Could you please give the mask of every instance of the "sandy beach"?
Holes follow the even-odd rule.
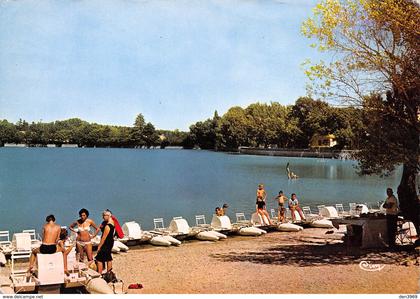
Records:
[[[235,294],[244,293],[259,294],[298,293],[316,294],[320,293],[369,294],[395,294],[418,293],[420,289],[420,270],[418,266],[406,266],[401,264],[408,259],[416,259],[416,253],[403,251],[395,252],[349,249],[344,244],[333,244],[325,245],[325,229],[307,229],[297,233],[274,232],[260,237],[232,237],[215,243],[209,242],[188,241],[177,247],[162,248],[149,245],[131,249],[128,253],[114,255],[114,270],[126,285],[133,283],[141,283],[145,288],[138,290],[128,290],[128,294],[194,293]],[[381,268],[378,272],[362,270],[359,264],[363,261]]]

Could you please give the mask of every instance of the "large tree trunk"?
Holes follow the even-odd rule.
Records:
[[[419,227],[420,218],[419,220],[420,212],[419,201],[417,192],[416,187],[416,179],[417,171],[416,167],[407,163],[403,165],[403,172],[400,183],[397,190],[400,207],[402,213],[405,219],[412,221],[416,227],[417,232],[420,232]]]

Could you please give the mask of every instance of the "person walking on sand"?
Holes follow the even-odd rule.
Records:
[[[93,262],[92,244],[91,239],[95,237],[98,233],[99,229],[93,220],[88,218],[89,214],[88,209],[82,208],[79,212],[79,216],[80,218],[70,225],[69,229],[77,234],[76,243],[77,252],[79,253],[79,260],[83,261],[84,257],[84,253],[86,253],[89,263]],[[94,236],[90,234],[90,229],[91,225],[95,230]]]
[[[391,188],[387,188],[386,193],[387,193],[387,197],[383,206],[386,210],[387,231],[388,233],[388,244],[390,248],[394,248],[395,246],[396,234],[397,227],[398,201],[396,197],[394,196],[393,191]]]
[[[278,219],[279,223],[281,223],[285,222],[285,214],[286,210],[285,208],[285,204],[288,200],[286,196],[284,195],[283,191],[279,191],[278,196],[276,196],[275,200],[277,200],[278,204]]]
[[[57,244],[59,240],[60,236],[60,226],[55,223],[55,219],[54,215],[48,215],[46,218],[46,223],[43,227],[42,239],[42,243],[40,247],[33,250],[29,260],[29,266],[28,273],[31,273],[36,259],[36,255],[40,253],[43,254],[52,254],[58,252]]]
[[[291,199],[290,199],[288,204],[291,212],[292,218],[292,222],[295,222],[296,218],[295,213],[297,210],[302,220],[306,220],[301,209],[299,205],[299,202],[297,198],[295,193],[292,193],[291,195]]]
[[[97,268],[99,273],[101,274],[106,267],[107,273],[112,272],[112,257],[111,253],[114,242],[114,235],[115,229],[114,222],[112,219],[112,215],[109,210],[105,210],[102,215],[105,225],[101,229],[102,234],[100,242],[98,246],[97,253],[95,260],[97,263]]]

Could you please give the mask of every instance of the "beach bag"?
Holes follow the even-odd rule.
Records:
[[[118,282],[118,280],[114,272],[112,270],[110,271],[109,271],[102,275],[102,278],[108,283],[114,283]]]

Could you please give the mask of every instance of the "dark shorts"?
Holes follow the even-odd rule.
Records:
[[[101,262],[106,263],[104,262],[112,261],[112,259],[111,250],[105,250],[101,249],[97,254],[95,258],[95,260]]]
[[[40,247],[40,253],[43,254],[52,254],[56,253],[56,249],[57,249],[56,245],[52,244],[54,245],[48,245],[42,244]]]

